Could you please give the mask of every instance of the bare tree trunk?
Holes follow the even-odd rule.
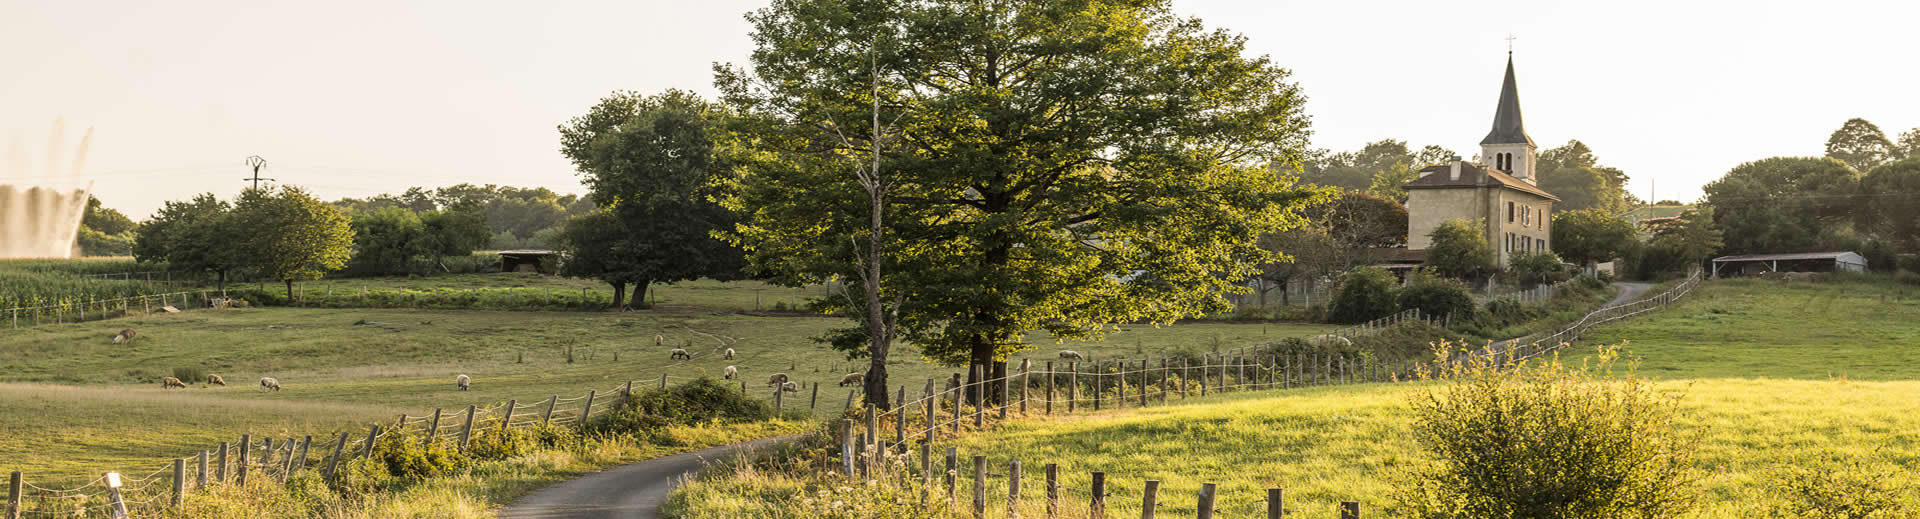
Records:
[[[616,309],[621,308],[625,299],[625,287],[626,283],[622,282],[608,282],[613,288],[613,298],[611,307]]]

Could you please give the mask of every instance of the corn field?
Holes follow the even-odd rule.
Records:
[[[179,291],[181,284],[165,282],[169,278],[163,273],[154,274],[155,279],[149,280],[144,276],[136,278],[124,274],[133,271],[153,271],[151,266],[142,267],[129,258],[80,260],[0,260],[0,309],[83,304],[93,301],[131,297]],[[101,275],[112,272],[115,276]]]

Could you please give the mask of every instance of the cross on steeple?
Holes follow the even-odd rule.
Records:
[[[1509,45],[1509,54],[1512,55],[1513,51],[1513,41],[1518,38],[1510,32],[1506,39]]]

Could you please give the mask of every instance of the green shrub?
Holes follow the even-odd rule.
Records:
[[[1771,500],[1768,512],[1771,517],[1818,519],[1887,519],[1916,517],[1915,487],[1900,467],[1885,463],[1871,464],[1858,458],[1845,461],[1829,458],[1797,461],[1773,471],[1765,488]]]
[[[469,460],[446,442],[438,441],[424,444],[416,437],[400,434],[396,431],[376,439],[371,457],[350,461],[340,486],[347,494],[362,495],[376,492],[398,490],[429,478],[450,475],[463,468]]]
[[[1547,284],[1560,282],[1570,278],[1573,274],[1556,254],[1546,251],[1524,251],[1516,251],[1509,260],[1508,271],[1520,282],[1530,284]]]
[[[1359,323],[1393,314],[1398,309],[1395,300],[1398,289],[1395,277],[1383,269],[1368,267],[1358,267],[1340,276],[1328,313],[1329,320],[1336,323]]]
[[[207,374],[205,368],[194,366],[189,367],[176,367],[172,369],[172,376],[188,384],[192,384],[205,381]]]
[[[1468,319],[1473,316],[1476,305],[1466,284],[1457,280],[1441,278],[1423,269],[1409,274],[1408,285],[1400,290],[1397,299],[1397,306],[1402,309],[1417,309],[1424,314],[1434,316],[1443,316],[1452,315],[1454,319]]]
[[[593,424],[592,431],[613,434],[631,434],[650,433],[674,425],[688,425],[714,422],[735,423],[773,419],[774,411],[769,403],[750,398],[740,392],[738,387],[710,377],[703,376],[690,382],[665,389],[647,389],[636,392],[633,397],[615,408]]]
[[[1572,369],[1555,362],[1515,369],[1478,363],[1452,369],[1438,375],[1439,383],[1415,389],[1410,401],[1414,416],[1413,434],[1424,455],[1395,476],[1394,496],[1402,516],[1416,518],[1644,518],[1684,516],[1698,495],[1698,475],[1691,467],[1700,434],[1678,428],[1679,396],[1660,392],[1646,379],[1610,372],[1618,351],[1603,346],[1594,369]]]

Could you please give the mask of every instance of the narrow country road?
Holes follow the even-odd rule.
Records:
[[[1613,283],[1621,288],[1615,297],[1603,306],[1609,306],[1638,300],[1641,296],[1651,288],[1651,283],[1621,282]]]
[[[497,517],[520,519],[647,519],[660,517],[658,509],[679,480],[697,471],[711,461],[763,447],[794,440],[797,436],[755,440],[638,462],[613,468],[597,473],[558,483],[523,497],[500,511]]]

